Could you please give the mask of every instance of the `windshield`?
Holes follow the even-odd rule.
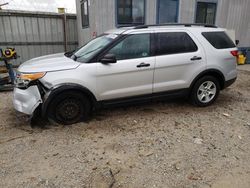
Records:
[[[88,43],[84,46],[77,50],[73,55],[75,60],[82,62],[87,62],[92,58],[105,47],[109,44],[114,40],[116,39],[118,35],[112,34],[106,34],[108,35],[103,35],[99,37],[94,39]]]

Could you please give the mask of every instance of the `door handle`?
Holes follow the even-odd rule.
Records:
[[[195,56],[190,59],[192,61],[202,60],[202,57]]]
[[[142,63],[138,65],[137,64],[137,68],[148,67],[150,67],[150,64]]]

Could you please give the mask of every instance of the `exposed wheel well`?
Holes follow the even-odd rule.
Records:
[[[61,92],[60,93],[69,91],[73,92],[77,92],[80,93],[88,99],[91,103],[91,104],[95,102],[95,98],[93,98],[93,96],[88,92],[84,91],[80,89],[76,89],[78,88],[74,89],[68,89],[64,90]]]
[[[96,103],[96,99],[94,95],[87,89],[81,86],[73,85],[64,85],[66,86],[61,86],[56,88],[53,90],[51,90],[49,94],[47,100],[46,98],[42,106],[42,116],[45,117],[46,117],[47,111],[50,104],[53,99],[60,94],[64,93],[65,92],[71,91],[72,92],[76,92],[80,93],[88,99],[92,108],[94,107]]]
[[[212,70],[214,69],[210,70],[207,70],[201,73],[196,77],[192,83],[190,88],[192,89],[195,83],[201,78],[205,76],[212,76],[216,78],[217,79],[218,79],[220,85],[220,89],[223,90],[225,86],[225,79],[223,75],[220,71],[216,70]]]

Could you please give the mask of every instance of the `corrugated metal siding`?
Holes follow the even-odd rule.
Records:
[[[232,30],[236,30],[236,39],[240,40],[239,46],[250,46],[250,0],[200,0],[198,1],[217,2],[216,25]],[[81,15],[80,0],[76,0],[77,5],[77,9],[79,42],[81,45],[85,43],[91,39],[94,31],[100,34],[109,29],[115,28],[115,21],[116,17],[115,12],[115,0],[90,0],[90,6],[89,10],[90,14],[90,28],[84,29],[81,26]],[[179,17],[178,21],[181,23],[191,23],[195,22],[196,6],[197,0],[180,0],[179,7]],[[146,24],[156,24],[157,8],[157,0],[146,0]]]
[[[80,0],[76,0],[77,14],[77,21],[79,44],[82,45],[87,42],[92,38],[93,38],[93,32],[97,32],[98,35],[101,34],[106,31],[112,29],[116,27],[116,22],[115,17],[116,19],[115,1],[117,0],[89,0],[89,13],[90,27],[88,28],[82,28],[81,17],[81,11]],[[147,24],[154,24],[156,21],[156,1],[154,0],[146,0],[146,8],[145,6],[146,14],[146,19],[145,19]]]
[[[58,14],[42,13],[31,12],[9,11],[0,11],[0,48],[11,47],[15,47],[18,53],[21,57],[14,64],[19,64],[29,59],[40,56],[55,53],[64,52],[64,39],[63,22],[62,15]],[[78,45],[78,39],[76,21],[76,15],[68,15],[67,20],[67,40],[69,45],[67,50],[71,50],[75,49]]]
[[[250,1],[248,0],[236,0],[238,1],[232,0],[221,0],[221,5],[219,11],[218,9],[218,13],[217,24],[220,26],[225,27],[229,29],[234,29],[236,32],[236,39],[240,39],[240,46],[250,46],[250,30],[249,26],[250,22]],[[224,21],[225,22],[219,21],[223,19],[223,15],[227,15],[227,19],[224,18],[226,20]],[[228,4],[227,6],[223,6],[224,4]]]
[[[192,23],[194,22],[194,18],[196,6],[196,0],[180,0],[179,9],[179,22],[182,23]]]
[[[77,20],[77,25],[79,33],[78,32],[79,44],[81,45],[87,42],[93,37],[93,33],[96,31],[97,35],[101,34],[106,31],[115,27],[115,1],[113,0],[104,0],[106,1],[100,0],[93,0],[89,1],[89,13],[90,27],[86,28],[82,28],[81,17],[81,11],[80,0],[76,0],[77,14],[78,19]]]
[[[146,24],[155,24],[156,22],[156,18],[157,2],[154,0],[146,0]]]
[[[236,39],[240,40],[240,42],[239,46],[244,47],[242,46],[249,47],[250,45],[250,1],[248,0],[218,0],[217,3],[217,7],[216,20],[215,24],[220,27],[226,28],[231,30],[235,30],[236,34]],[[197,0],[181,0],[180,3],[180,11],[179,15],[180,17],[179,22],[184,23],[193,23],[195,20],[196,8],[196,4]]]

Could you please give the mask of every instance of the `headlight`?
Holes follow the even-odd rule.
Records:
[[[17,73],[16,80],[15,79],[15,84],[17,88],[27,88],[31,85],[30,84],[39,79],[45,76],[46,72],[42,72],[38,73]]]
[[[28,80],[31,81],[39,79],[43,77],[46,73],[42,72],[43,73],[38,73],[26,74],[22,73],[24,74],[20,74],[20,79],[24,80]]]

